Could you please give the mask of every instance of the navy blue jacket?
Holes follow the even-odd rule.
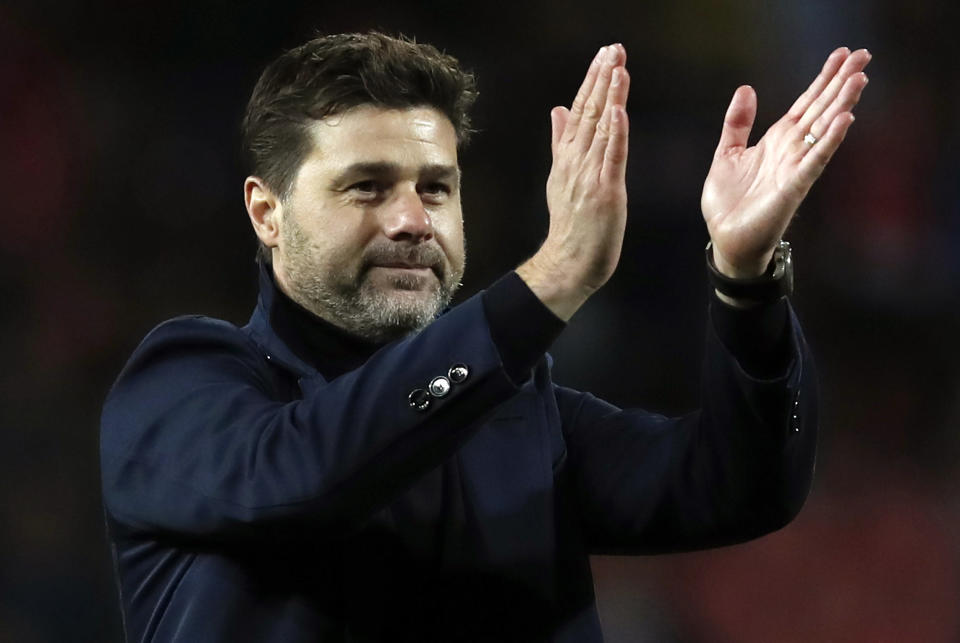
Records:
[[[282,318],[275,285],[263,270],[259,305],[245,328],[203,317],[176,318],[154,329],[137,348],[108,396],[103,412],[101,453],[104,500],[128,641],[198,642],[525,641],[589,642],[601,640],[587,555],[596,552],[665,552],[740,542],[779,528],[796,515],[809,489],[814,459],[816,399],[810,359],[797,322],[786,304],[782,371],[762,380],[747,373],[716,332],[716,311],[707,333],[701,410],[672,419],[640,410],[621,410],[595,397],[553,384],[545,351],[556,329],[517,335],[504,329],[550,326],[549,313],[514,274],[452,309],[417,335],[383,346],[351,370],[325,374]],[[446,395],[427,396],[424,410],[410,405],[409,394],[462,365]]]

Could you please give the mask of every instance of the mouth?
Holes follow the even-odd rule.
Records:
[[[444,283],[446,269],[446,263],[441,249],[431,244],[421,244],[410,246],[406,244],[392,244],[390,245],[373,245],[366,250],[363,257],[364,271],[372,271],[380,274],[391,281],[398,280],[405,283],[419,283],[421,287],[434,280]]]
[[[375,264],[371,267],[377,268],[406,270],[419,271],[428,271],[432,270],[432,267],[428,265],[399,262],[393,263],[381,263]]]
[[[440,278],[433,267],[421,264],[401,262],[387,262],[370,265],[370,274],[380,286],[391,290],[424,292],[431,291],[441,283]]]
[[[421,263],[401,261],[390,261],[370,264],[369,269],[379,269],[388,273],[393,273],[396,275],[406,275],[409,277],[426,277],[432,274],[438,281],[442,281],[444,272],[441,265],[430,265]]]

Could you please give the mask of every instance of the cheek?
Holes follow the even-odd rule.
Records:
[[[355,213],[345,212],[338,212],[338,216],[331,216],[316,220],[311,230],[317,255],[317,261],[333,268],[353,265],[358,261],[364,250],[376,233],[376,228],[366,223],[366,218]]]
[[[464,252],[464,237],[463,222],[461,214],[457,213],[443,217],[433,223],[434,231],[438,241],[451,263],[458,267],[462,265]]]

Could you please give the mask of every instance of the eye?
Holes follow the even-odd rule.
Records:
[[[377,193],[381,191],[381,186],[376,181],[370,180],[364,180],[353,184],[348,188],[352,191],[367,193]]]
[[[348,191],[358,199],[364,201],[374,201],[383,197],[387,187],[382,183],[375,180],[367,180],[357,181],[348,187]]]
[[[421,193],[432,198],[442,198],[448,196],[452,191],[450,185],[442,182],[434,182],[427,184],[421,188]]]

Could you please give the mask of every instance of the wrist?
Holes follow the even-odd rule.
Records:
[[[727,261],[725,257],[713,247],[712,257],[717,271],[722,275],[731,279],[751,279],[759,277],[765,272],[769,258],[760,263],[738,267]],[[757,300],[738,297],[732,297],[715,288],[715,293],[721,302],[734,308],[741,309],[753,308],[761,303]]]
[[[733,277],[722,271],[716,262],[718,257],[711,241],[705,248],[705,254],[709,280],[716,290],[719,298],[725,303],[738,308],[747,308],[762,302],[773,301],[792,294],[793,286],[793,273],[792,254],[789,242],[780,241],[771,253],[766,268],[757,274],[755,268],[732,270],[728,262],[726,266],[727,270],[743,276]]]
[[[743,262],[736,264],[727,260],[726,257],[713,246],[712,249],[712,255],[715,268],[722,275],[731,279],[752,279],[762,276],[767,269],[771,258],[773,254],[773,249],[766,253],[756,260],[749,262]]]
[[[538,299],[555,315],[566,323],[586,301],[594,291],[583,285],[565,270],[562,262],[555,261],[546,256],[541,251],[516,268],[516,272]]]

